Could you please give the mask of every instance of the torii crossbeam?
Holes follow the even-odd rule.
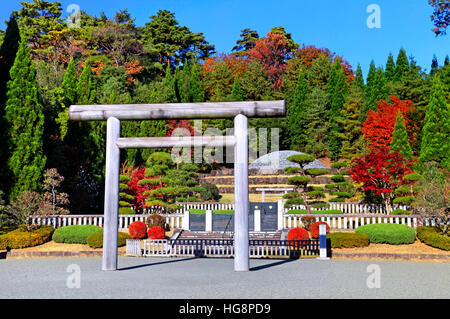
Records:
[[[106,146],[106,165],[105,188],[103,249],[102,270],[117,270],[118,211],[119,203],[119,188],[120,148],[150,148],[200,146],[234,146],[235,210],[234,241],[234,271],[249,271],[249,243],[248,220],[249,201],[248,180],[248,118],[282,117],[286,115],[285,100],[276,101],[215,102],[211,103],[174,103],[152,104],[98,105],[72,105],[69,109],[69,119],[80,121],[107,121]],[[176,119],[212,119],[215,118],[234,118],[234,136],[154,137],[132,138],[120,138],[120,120],[153,120]]]

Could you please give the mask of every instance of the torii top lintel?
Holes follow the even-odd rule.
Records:
[[[69,109],[69,117],[71,120],[84,121],[106,121],[109,117],[114,117],[120,120],[139,120],[162,119],[197,119],[220,118],[232,118],[239,114],[242,114],[250,118],[281,117],[286,115],[286,108],[284,100],[276,100],[274,101],[254,101],[230,102],[181,103],[144,104],[96,105],[71,105]]]

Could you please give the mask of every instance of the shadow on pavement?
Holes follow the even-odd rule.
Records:
[[[297,260],[298,259],[294,259],[288,258],[290,259],[286,259],[272,263],[268,264],[260,265],[261,266],[252,267],[251,266],[250,271],[257,271],[272,267],[273,267],[287,263]]]
[[[163,264],[174,263],[178,262],[187,261],[195,259],[198,259],[195,257],[189,257],[191,258],[176,259],[160,262],[156,262],[145,264],[140,265],[132,266],[121,268],[118,269],[119,271],[136,269],[139,268],[154,266]]]

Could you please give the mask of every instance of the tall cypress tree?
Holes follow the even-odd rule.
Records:
[[[301,69],[299,73],[292,103],[288,107],[287,111],[288,121],[288,133],[290,138],[291,144],[291,149],[295,149],[299,147],[304,147],[306,143],[306,119],[307,105],[306,100],[308,93],[308,85],[304,71]]]
[[[7,136],[7,123],[4,117],[5,113],[5,109],[7,86],[8,81],[10,81],[10,70],[14,63],[20,40],[20,32],[15,17],[11,16],[9,20],[3,41],[0,47],[0,136],[4,137]],[[0,165],[0,190],[6,190],[8,186],[9,174],[7,165]],[[0,142],[0,163],[6,163],[9,157],[8,150],[8,138],[2,138]]]
[[[439,162],[443,167],[450,168],[450,115],[449,106],[446,100],[443,86],[439,76],[435,75],[433,78],[430,101],[426,109],[424,125],[422,129],[422,141],[419,159],[419,163],[423,163],[431,161]]]
[[[204,100],[204,93],[200,79],[199,71],[197,65],[194,61],[193,63],[190,72],[190,95],[191,97],[190,102],[203,102]]]
[[[358,87],[363,91],[365,90],[365,85],[362,70],[360,65],[358,64],[355,77],[355,82]]]
[[[360,118],[361,122],[364,122],[367,116],[368,110],[377,110],[377,102],[388,97],[388,91],[386,85],[386,81],[384,73],[382,68],[377,68],[374,74],[371,86],[367,87],[366,99],[363,110],[361,111]]]
[[[10,144],[11,156],[8,161],[8,166],[13,175],[12,180],[12,185],[9,196],[12,199],[22,192],[28,190],[39,191],[40,185],[46,161],[46,157],[43,153],[43,141],[44,121],[43,108],[38,99],[38,92],[36,78],[36,71],[31,61],[30,52],[27,41],[24,38],[20,43],[18,51],[13,65],[10,71],[11,80],[7,83],[7,99],[5,111],[5,116],[7,121]]]
[[[233,101],[243,101],[244,99],[244,94],[238,78],[236,77],[235,76],[231,95],[231,97]]]
[[[409,68],[409,63],[405,50],[401,48],[397,57],[396,66],[395,68],[394,81],[399,81],[402,77],[404,75],[408,72]]]
[[[78,82],[76,68],[73,58],[71,58],[66,70],[62,84],[62,87],[64,91],[64,96],[66,100],[65,102],[66,106],[70,106],[71,104],[75,103],[77,96],[77,86]]]
[[[342,68],[339,58],[337,58],[332,67],[328,89],[328,93],[330,97],[329,121],[330,125],[329,138],[329,149],[331,154],[331,158],[335,160],[340,156],[342,144],[342,140],[339,136],[339,133],[342,132],[342,127],[339,125],[338,120],[341,116],[341,111],[345,103],[346,96],[348,95],[348,85],[346,81],[346,77]]]
[[[390,52],[386,65],[385,72],[385,76],[387,81],[391,81],[394,79],[395,69],[395,64],[394,59],[392,54]]]
[[[434,75],[434,74],[439,67],[438,61],[436,55],[433,55],[433,57],[431,65],[430,75]]]
[[[397,151],[405,158],[411,160],[412,158],[412,150],[408,140],[408,136],[405,124],[404,118],[401,111],[399,110],[397,115],[391,142],[390,145],[390,152]]]

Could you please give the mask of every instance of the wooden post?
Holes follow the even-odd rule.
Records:
[[[118,234],[119,180],[120,158],[120,151],[116,144],[116,140],[120,137],[120,121],[112,116],[107,121],[106,144],[105,192],[104,211],[103,251],[102,266],[102,270],[117,270],[117,248]]]
[[[234,118],[235,150],[234,172],[235,184],[235,188],[234,192],[235,198],[234,243],[235,252],[234,259],[234,271],[249,271],[249,239],[248,218],[249,202],[248,179],[248,120],[246,116],[239,114]]]

